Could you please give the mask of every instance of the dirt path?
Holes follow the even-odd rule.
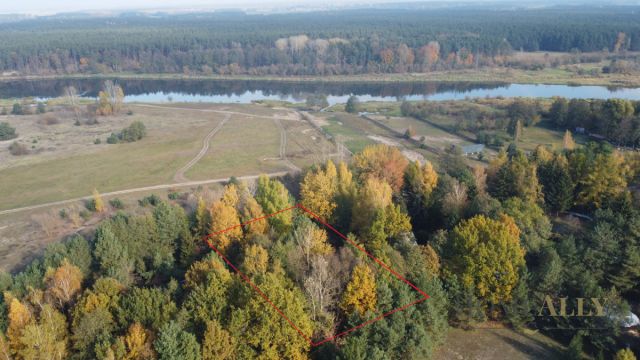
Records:
[[[210,145],[211,140],[231,117],[231,114],[226,114],[224,119],[205,137],[203,141],[203,145],[199,153],[191,160],[184,166],[178,170],[174,176],[173,180],[178,183],[190,181],[184,174],[192,167],[208,152]]]
[[[116,191],[100,194],[103,198],[139,192],[172,188],[177,187],[186,187],[226,182],[230,180],[230,178],[220,178],[216,179],[212,179],[199,181],[192,181],[169,184],[164,184]],[[25,211],[48,207],[64,205],[76,202],[92,199],[92,196],[86,196],[77,198],[59,201],[36,205],[0,211],[0,216]],[[245,176],[235,177],[239,180],[251,180],[256,179],[261,175],[249,175]],[[276,177],[283,176],[290,173],[286,171],[265,174],[270,177]]]
[[[274,119],[290,121],[300,121],[291,119],[293,118],[285,117],[258,115],[254,114],[231,111],[225,110],[203,109],[192,108],[186,107],[170,106],[166,106],[146,104],[130,103],[129,106],[147,107],[148,108],[164,109],[183,110],[190,111],[209,112],[214,113],[234,115],[238,115],[255,118]]]
[[[274,118],[274,121],[280,130],[281,139],[280,143],[279,154],[280,160],[284,161],[285,163],[293,172],[298,172],[302,170],[294,164],[288,159],[286,155],[287,135],[286,130],[283,126],[279,118]]]

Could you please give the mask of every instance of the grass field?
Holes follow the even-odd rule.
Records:
[[[280,131],[272,117],[280,117],[291,138],[305,136],[303,149],[290,140],[292,160],[300,166],[311,164],[320,152],[320,146],[325,146],[329,154],[334,151],[326,141],[308,125],[289,110],[255,105],[176,104],[152,107],[133,104],[129,106],[134,114],[100,118],[98,125],[73,126],[73,120],[62,113],[56,113],[60,123],[52,125],[41,125],[41,115],[0,117],[0,121],[7,121],[15,127],[20,135],[18,140],[32,147],[31,154],[24,156],[11,156],[7,148],[12,141],[0,142],[0,210],[8,209],[89,195],[95,189],[106,192],[130,188],[172,183],[175,173],[198,153],[205,136],[224,118],[225,114],[208,111],[234,112],[231,119],[212,140],[210,150],[187,174],[193,180],[248,175],[288,169],[282,161],[264,159],[279,157]],[[148,130],[148,136],[138,142],[121,144],[106,144],[105,139],[112,132],[117,132],[135,120],[143,121]],[[102,144],[94,145],[95,138],[101,138]]]
[[[234,115],[213,139],[208,153],[186,174],[189,179],[197,180],[241,175],[249,173],[274,172],[287,170],[286,166],[279,160],[280,132],[272,120]]]
[[[435,359],[485,360],[498,359],[522,360],[537,359],[564,359],[563,347],[553,340],[539,333],[527,334],[504,328],[467,330],[451,328],[447,336],[445,344],[436,351],[433,357]]]

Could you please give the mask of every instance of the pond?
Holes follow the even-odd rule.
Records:
[[[363,101],[432,100],[458,100],[468,98],[501,97],[548,97],[560,96],[568,98],[597,99],[622,98],[632,100],[640,100],[640,88],[616,88],[601,86],[581,86],[491,83],[437,83],[326,83],[262,81],[216,80],[116,80],[124,89],[127,102],[203,102],[226,103],[249,103],[260,100],[280,100],[292,102],[304,102],[310,94],[322,94],[327,96],[329,104],[345,103],[350,95],[356,95]],[[82,80],[58,80],[16,81],[0,83],[0,98],[13,98],[30,97],[45,99],[60,96],[66,86],[74,86],[85,97],[96,98],[104,80],[96,79],[84,79]]]

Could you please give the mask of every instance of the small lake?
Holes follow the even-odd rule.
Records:
[[[475,83],[322,83],[263,81],[216,80],[116,80],[124,89],[127,102],[203,102],[226,103],[249,103],[260,100],[280,100],[292,102],[304,102],[310,94],[325,94],[330,105],[346,102],[349,96],[356,95],[363,101],[432,100],[458,100],[468,98],[501,97],[550,97],[559,96],[568,98],[599,99],[619,98],[633,100],[640,100],[640,88],[617,88],[601,86],[539,85],[531,84]],[[0,98],[11,98],[30,97],[45,99],[60,96],[66,86],[74,86],[85,97],[96,98],[104,80],[93,79],[61,80],[17,81],[0,83]]]

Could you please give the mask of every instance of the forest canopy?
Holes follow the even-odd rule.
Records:
[[[290,75],[420,71],[500,63],[503,56],[513,50],[534,51],[591,52],[604,50],[614,53],[640,50],[640,27],[632,7],[609,7],[606,12],[590,7],[560,7],[524,10],[454,9],[411,10],[393,9],[366,9],[323,12],[259,15],[226,12],[197,14],[148,16],[135,14],[101,18],[61,18],[55,17],[0,24],[0,70],[34,74],[103,73],[128,71],[145,73],[258,74]]]

